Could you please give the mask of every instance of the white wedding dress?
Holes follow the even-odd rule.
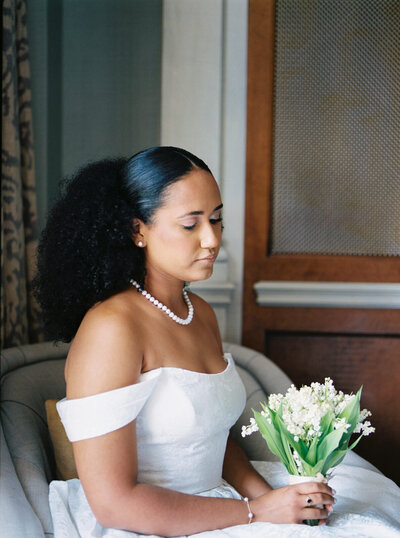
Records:
[[[228,432],[244,409],[246,394],[230,353],[225,355],[227,366],[220,374],[204,374],[178,368],[164,367],[141,374],[140,383],[81,399],[63,400],[58,403],[58,410],[70,440],[74,441],[97,436],[113,431],[136,419],[138,446],[138,481],[196,495],[242,499],[239,493],[222,479],[222,467]],[[365,461],[354,455],[336,468],[330,484],[336,491],[337,503],[327,525],[320,527],[308,527],[304,525],[281,525],[257,522],[191,535],[201,538],[241,538],[334,536],[339,537],[400,537],[400,489]],[[53,481],[50,486],[50,505],[54,527],[55,538],[133,538],[144,535],[121,530],[103,528],[96,520],[88,504],[79,480],[74,479],[67,481]],[[275,462],[252,462],[273,488],[287,485],[287,473],[282,464]]]

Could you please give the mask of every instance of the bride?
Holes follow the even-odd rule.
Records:
[[[204,536],[275,536],[300,536],[316,530],[300,525],[304,519],[319,519],[322,535],[334,519],[335,491],[327,484],[311,483],[277,487],[267,482],[269,470],[273,481],[280,463],[263,466],[260,475],[228,434],[244,407],[245,393],[231,356],[223,353],[215,314],[209,304],[185,289],[185,283],[210,278],[222,239],[222,202],[217,184],[205,162],[181,148],[155,147],[136,154],[132,158],[102,161],[83,167],[69,183],[50,214],[39,250],[37,289],[49,334],[57,340],[73,340],[66,364],[66,398],[58,403],[58,410],[73,448],[79,478],[66,482],[54,481],[49,490],[55,537],[133,536],[137,535],[178,536],[200,533]],[[390,533],[399,523],[394,520],[381,523]],[[382,481],[396,492],[396,486],[382,476]]]

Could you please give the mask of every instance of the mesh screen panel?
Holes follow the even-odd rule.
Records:
[[[272,253],[336,254],[400,256],[400,0],[276,0],[274,116],[274,147],[272,203]]]

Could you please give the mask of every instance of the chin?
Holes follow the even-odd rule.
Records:
[[[208,269],[210,270],[199,272],[196,276],[192,276],[189,280],[188,278],[186,281],[191,282],[203,281],[208,279],[212,276],[213,272],[213,268]]]

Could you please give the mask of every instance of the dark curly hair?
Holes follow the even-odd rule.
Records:
[[[41,307],[43,320],[47,337],[67,342],[73,338],[85,314],[96,302],[101,301],[129,287],[129,281],[133,278],[143,284],[145,277],[145,261],[143,249],[136,247],[133,241],[133,218],[137,218],[149,224],[155,211],[162,205],[166,187],[180,179],[196,167],[211,172],[201,159],[182,149],[171,147],[155,147],[140,152],[129,158],[107,159],[84,166],[71,178],[64,181],[57,201],[49,214],[38,248],[38,270],[34,282],[35,294]]]

